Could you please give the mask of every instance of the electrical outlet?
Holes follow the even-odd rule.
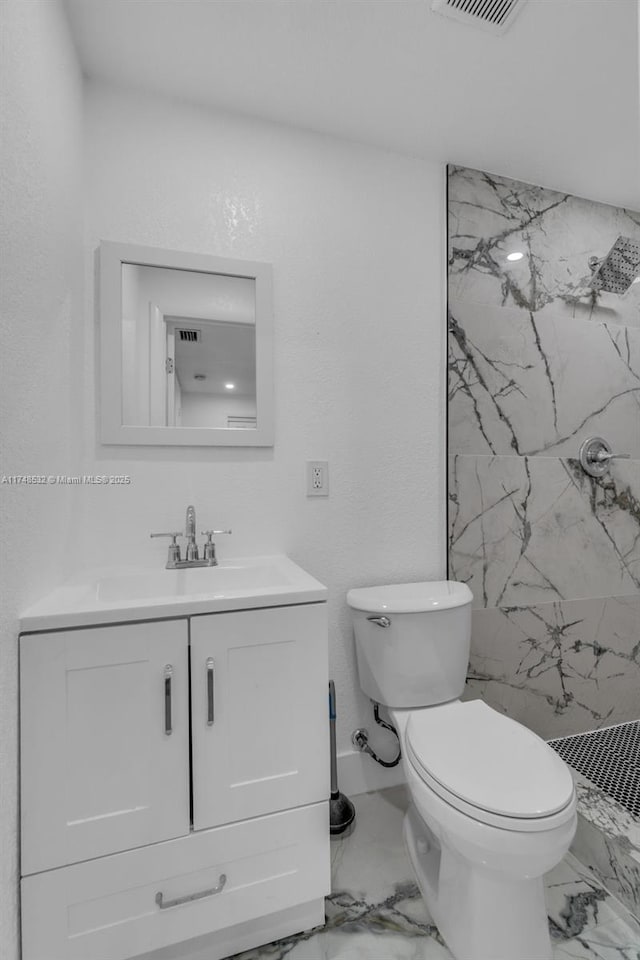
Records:
[[[329,495],[328,482],[328,461],[307,461],[306,482],[307,480],[307,496],[319,496],[326,497]]]

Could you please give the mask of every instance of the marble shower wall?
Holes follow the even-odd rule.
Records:
[[[549,738],[640,717],[640,283],[634,283],[623,297],[604,292],[594,299],[588,286],[590,256],[604,257],[619,235],[640,239],[640,214],[466,168],[450,167],[448,209],[449,400],[448,411],[449,479],[449,576],[469,583],[475,598],[469,690]],[[603,436],[619,453],[629,453],[632,459],[616,461],[602,479],[588,478],[576,460],[581,442],[591,436]],[[523,252],[520,261],[508,262],[507,253]]]

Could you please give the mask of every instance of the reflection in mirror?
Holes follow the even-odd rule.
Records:
[[[103,444],[262,446],[273,445],[273,351],[272,270],[267,263],[102,241],[100,247],[100,400]]]
[[[238,429],[255,429],[257,421],[256,378],[255,280],[251,278],[158,267],[122,262],[122,420],[124,425]]]

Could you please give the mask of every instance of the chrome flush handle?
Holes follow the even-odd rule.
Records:
[[[391,621],[388,617],[384,616],[374,616],[366,618],[368,621],[374,623],[380,627],[387,628],[391,626]]]

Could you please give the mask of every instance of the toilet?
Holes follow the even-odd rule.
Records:
[[[543,876],[563,858],[574,836],[577,824],[575,791],[570,771],[561,758],[536,734],[478,700],[461,702],[469,660],[472,594],[467,585],[449,580],[352,589],[347,596],[353,619],[360,686],[371,699],[387,708],[400,739],[403,767],[412,801],[403,824],[406,845],[422,895],[435,924],[457,960],[550,960],[552,954],[544,899]]]

